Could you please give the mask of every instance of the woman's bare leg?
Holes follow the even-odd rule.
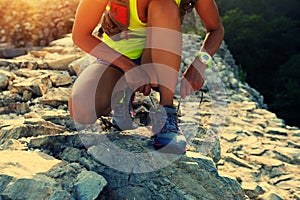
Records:
[[[150,37],[151,59],[153,64],[156,65],[155,67],[158,78],[160,94],[160,104],[172,106],[173,104],[173,99],[176,86],[177,83],[178,71],[180,67],[182,47],[181,22],[180,23],[179,11],[178,7],[174,0],[151,0],[149,4],[148,11],[148,26],[150,29]]]
[[[81,124],[93,124],[97,120],[98,116],[105,115],[109,114],[111,110],[111,102],[112,92],[116,84],[123,74],[119,71],[115,69],[102,64],[93,64],[86,68],[80,75],[74,84],[73,87],[72,93],[69,100],[69,110],[72,117],[75,121]]]
[[[150,31],[150,46],[152,63],[155,69],[158,78],[160,97],[160,104],[164,107],[164,111],[160,111],[156,112],[152,126],[152,131],[156,136],[154,142],[154,147],[170,153],[182,153],[186,151],[186,140],[179,128],[177,123],[178,119],[177,112],[173,105],[173,99],[177,83],[178,73],[180,67],[182,47],[182,42],[181,25],[178,7],[174,0],[151,0],[148,9],[148,24]]]

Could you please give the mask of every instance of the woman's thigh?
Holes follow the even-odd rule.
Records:
[[[73,98],[80,98],[80,105],[89,110],[96,112],[97,116],[101,115],[105,115],[110,112],[111,96],[117,82],[119,81],[123,74],[118,70],[103,64],[95,63],[86,68],[80,75],[74,84],[72,94]]]

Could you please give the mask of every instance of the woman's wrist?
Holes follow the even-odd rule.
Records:
[[[196,54],[195,59],[196,60],[198,60],[207,67],[205,68],[207,69],[211,68],[212,64],[212,57],[207,52],[203,51],[200,51]]]
[[[203,75],[206,68],[206,66],[199,60],[200,59],[196,57],[192,63],[191,65],[202,75]]]
[[[116,60],[111,63],[114,64],[116,66],[117,66],[125,72],[127,72],[133,68],[135,64],[133,64],[133,63],[130,59],[123,55],[120,55]]]

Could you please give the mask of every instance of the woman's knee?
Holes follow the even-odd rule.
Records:
[[[89,103],[86,102],[84,98],[81,97],[76,95],[71,95],[69,98],[68,106],[69,112],[74,121],[80,124],[93,124],[97,119],[97,114],[96,114],[94,106]]]
[[[111,110],[111,108],[110,103],[111,105],[110,99],[105,97],[105,95],[101,96],[104,98],[97,98],[93,100],[87,100],[85,96],[83,95],[71,95],[69,98],[68,106],[69,112],[71,116],[77,123],[84,124],[92,124],[97,120],[98,116],[104,116],[110,114]]]

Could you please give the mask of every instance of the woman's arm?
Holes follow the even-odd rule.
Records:
[[[221,21],[219,15],[218,9],[214,0],[198,0],[198,1],[195,6],[195,8],[201,19],[206,30],[206,36],[204,40],[203,44],[201,48],[202,51],[202,49],[207,52],[212,56],[218,49],[223,39],[224,35],[224,29]]]
[[[108,0],[81,0],[77,9],[73,26],[72,35],[73,42],[80,48],[84,51],[97,58],[102,59],[119,67],[125,72],[129,70],[135,66],[135,65],[131,60],[115,51],[100,40],[94,36],[92,34],[95,28],[98,24],[105,10]]]
[[[206,30],[206,35],[202,46],[200,50],[206,52],[212,56],[213,56],[218,49],[223,39],[224,35],[224,29],[221,21],[219,15],[218,10],[216,4],[214,0],[198,0],[195,6],[195,8],[201,19]],[[193,62],[187,69],[184,73],[181,82],[180,92],[182,99],[198,90],[203,86],[204,82],[204,71],[207,67],[198,59],[200,58],[195,58]]]

